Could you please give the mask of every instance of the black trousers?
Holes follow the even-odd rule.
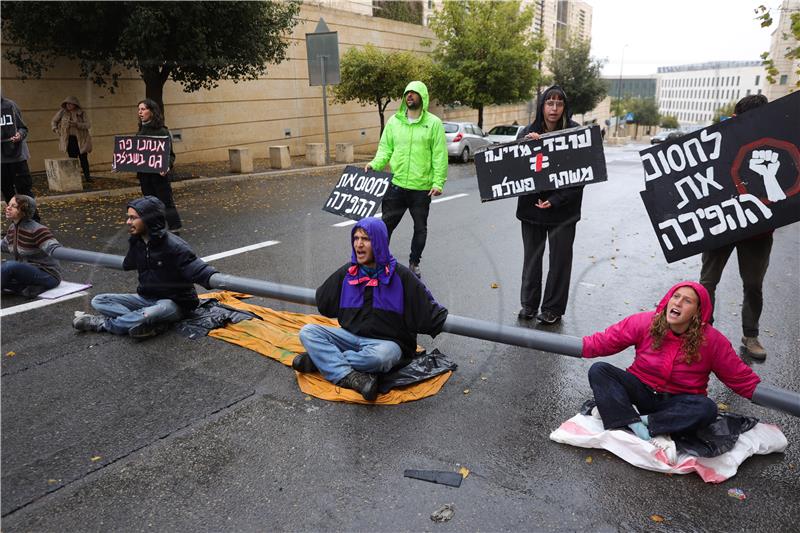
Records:
[[[67,149],[67,153],[70,158],[77,158],[79,159],[83,174],[85,180],[90,180],[90,173],[88,159],[88,154],[80,152],[78,141],[76,136],[72,135],[68,137]]]
[[[427,237],[427,222],[431,201],[428,190],[412,190],[391,185],[382,200],[382,219],[387,226],[389,239],[405,213],[406,209],[410,212],[414,225],[409,262],[419,264],[425,246]]]
[[[588,376],[598,410],[606,429],[618,429],[641,420],[640,415],[648,415],[648,429],[651,435],[686,433],[707,426],[715,421],[717,414],[717,404],[707,396],[694,394],[678,394],[658,393],[643,383],[631,373],[604,362],[596,362],[590,368]]]
[[[170,179],[169,175],[163,177],[159,174],[145,173],[138,173],[137,176],[139,180],[143,196],[155,196],[164,203],[166,210],[166,221],[170,230],[175,230],[182,227],[182,223],[174,202]]]
[[[715,291],[727,262],[735,247],[737,253],[739,271],[743,286],[743,301],[741,314],[743,335],[747,337],[757,337],[759,333],[759,321],[763,306],[763,282],[768,266],[774,236],[770,235],[762,238],[750,239],[730,244],[702,253],[702,264],[700,282],[708,291],[713,306],[715,302]]]
[[[32,190],[32,179],[27,162],[27,160],[22,161],[1,163],[0,168],[0,181],[2,188],[2,194],[5,201],[8,204],[15,194],[20,194],[34,197]],[[38,208],[32,217],[35,221],[40,222]]]
[[[522,227],[523,251],[524,255],[520,299],[522,305],[536,310],[549,311],[560,316],[565,313],[568,299],[573,255],[573,245],[577,222],[554,226],[547,226],[521,221]],[[542,296],[542,264],[546,243],[549,243],[549,269],[543,297]]]

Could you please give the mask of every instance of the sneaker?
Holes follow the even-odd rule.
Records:
[[[153,324],[143,323],[133,327],[128,330],[128,335],[133,338],[141,339],[156,336],[165,332],[169,329],[169,323],[158,322]]]
[[[754,359],[762,361],[766,359],[767,353],[757,337],[742,337],[742,346],[744,353]]]
[[[419,265],[419,263],[410,262],[409,264],[409,268],[413,274],[414,274],[419,278],[421,278],[421,271]]]
[[[37,285],[33,285],[25,287],[21,290],[20,294],[24,297],[30,299],[36,298],[41,294],[47,290],[45,287]]]
[[[539,314],[536,317],[539,322],[543,324],[551,325],[556,323],[561,320],[561,316],[554,313],[548,310],[544,310]]]
[[[357,391],[368,401],[374,401],[378,396],[377,380],[376,375],[364,373],[357,371],[353,371],[336,384],[341,387]]]
[[[663,451],[666,456],[667,462],[671,465],[675,465],[677,462],[677,451],[675,443],[669,435],[660,435],[652,438],[649,442],[657,448]]]
[[[291,367],[298,372],[303,373],[307,373],[318,372],[318,369],[313,361],[307,352],[302,352],[294,357]]]
[[[76,311],[72,324],[73,328],[80,331],[100,332],[105,331],[104,325],[105,323],[105,317],[86,313],[80,311]]]
[[[523,320],[530,320],[534,318],[537,314],[537,310],[532,308],[528,306],[523,306],[520,310],[518,314],[518,319]]]

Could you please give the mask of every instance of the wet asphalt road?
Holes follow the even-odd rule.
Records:
[[[2,524],[5,531],[340,530],[418,531],[509,530],[791,531],[800,523],[800,419],[751,404],[711,378],[710,396],[734,410],[780,426],[790,442],[785,453],[747,459],[733,479],[718,485],[706,484],[697,475],[667,476],[634,468],[607,452],[569,447],[549,441],[548,435],[590,396],[586,374],[591,362],[446,334],[420,343],[448,354],[460,367],[436,397],[392,407],[369,407],[325,402],[300,393],[291,370],[253,352],[213,339],[187,340],[173,332],[142,342],[100,334],[77,334],[70,326],[73,310],[90,310],[87,297],[2,318]],[[343,220],[319,210],[333,185],[332,177],[294,177],[198,185],[180,190],[176,198],[187,228],[181,234],[203,256],[273,239],[280,244],[213,262],[221,272],[314,288],[349,257],[348,229],[331,226]],[[666,265],[638,195],[644,180],[635,147],[607,148],[610,182],[587,187],[577,235],[569,307],[562,323],[548,330],[579,336],[602,329],[626,315],[653,307],[673,282],[699,277],[699,256]],[[514,199],[480,204],[473,165],[452,165],[445,195],[469,194],[431,207],[428,243],[422,261],[423,278],[439,301],[455,314],[516,326],[522,250]],[[765,288],[762,338],[770,357],[754,368],[768,384],[800,391],[800,229],[797,224],[777,230]],[[126,247],[122,196],[46,204],[42,217],[66,246],[122,254]],[[733,256],[718,289],[717,327],[739,346],[741,287]],[[94,283],[89,293],[133,291],[136,275],[65,263],[66,279]],[[462,464],[473,472],[458,489],[403,478],[404,468],[455,470]],[[412,222],[406,217],[392,239],[393,255],[406,262]],[[430,514],[447,502],[454,504],[455,516],[447,523],[432,523]],[[311,312],[308,307],[259,298],[254,302],[275,308]],[[626,367],[633,355],[630,350],[605,360]],[[748,497],[742,502],[726,495],[729,488],[741,488]],[[3,309],[24,302],[3,295]]]

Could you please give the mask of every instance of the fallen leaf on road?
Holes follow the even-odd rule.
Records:
[[[442,522],[449,521],[454,515],[454,504],[447,504],[435,511],[430,517],[432,521],[438,522]]]
[[[463,395],[464,393],[465,395],[470,393],[470,389],[466,389],[463,391]]]
[[[593,460],[594,459],[590,456],[587,456],[585,460],[586,463],[588,464],[592,464]]]
[[[660,522],[664,522],[665,518],[663,516],[655,514],[654,514],[650,516],[650,518],[652,521],[660,523]]]
[[[9,357],[12,357],[16,355],[17,354],[13,351],[8,351],[6,355]]]
[[[492,289],[496,289],[500,286],[496,283],[494,282],[493,283],[492,282],[490,286]]]
[[[719,411],[728,411],[729,407],[727,404],[720,402],[718,402],[717,405]]]
[[[466,468],[462,466],[459,470],[458,472],[462,475],[463,478],[466,478],[469,474],[470,473],[469,469]]]
[[[98,461],[103,457],[99,456],[93,456],[92,458],[91,456],[91,461],[94,462]]]

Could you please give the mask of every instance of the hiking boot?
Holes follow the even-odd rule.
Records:
[[[411,262],[409,264],[409,268],[413,274],[414,274],[419,278],[421,278],[421,269],[420,271],[419,263]]]
[[[158,322],[153,324],[143,323],[133,327],[128,330],[128,335],[133,338],[141,339],[156,336],[165,332],[169,329],[169,324],[164,322]]]
[[[377,380],[376,375],[364,373],[357,371],[353,371],[336,384],[341,387],[357,391],[368,401],[374,401],[378,396]]]
[[[104,325],[106,320],[104,316],[93,315],[79,311],[76,311],[72,324],[73,328],[80,331],[100,332],[105,331]]]
[[[307,352],[302,352],[295,356],[292,362],[292,368],[298,372],[303,373],[309,373],[318,372],[318,369],[313,361]]]
[[[523,306],[520,310],[518,314],[518,319],[523,320],[530,320],[534,318],[537,314],[537,310],[532,308],[528,306]]]
[[[557,323],[561,318],[561,316],[554,313],[548,310],[544,310],[538,315],[536,317],[539,322],[543,324],[550,325]]]
[[[754,359],[761,361],[765,360],[768,354],[759,341],[758,337],[746,337],[742,337],[742,346],[744,353]]]

